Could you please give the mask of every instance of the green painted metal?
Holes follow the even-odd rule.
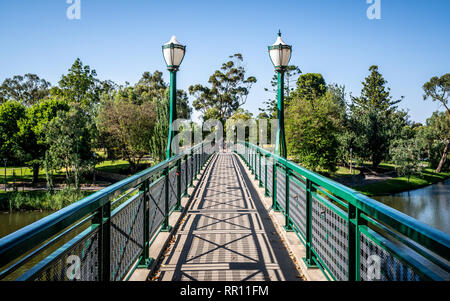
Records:
[[[171,168],[167,167],[164,169],[165,187],[165,192],[164,190],[165,196],[165,210],[164,219],[161,230],[163,232],[169,232],[173,228],[169,225],[170,209],[169,205],[170,189],[170,182],[169,175],[170,169]]]
[[[294,231],[294,229],[293,229],[290,217],[290,189],[289,187],[290,183],[291,171],[289,170],[286,171],[285,186],[285,200],[286,205],[285,212],[285,222],[284,229],[289,232]]]
[[[175,136],[175,132],[173,128],[173,122],[177,119],[176,102],[176,92],[177,94],[176,85],[176,70],[171,70],[170,73],[170,107],[169,128],[168,139],[166,153],[166,159],[170,159],[172,155],[172,151],[171,147],[172,145],[172,141]]]
[[[347,222],[347,260],[348,280],[361,280],[361,251],[362,247],[360,237],[362,232],[376,244],[397,259],[401,263],[416,272],[422,279],[439,280],[450,280],[450,235],[433,228],[370,198],[343,185],[304,168],[280,156],[247,142],[238,142],[245,146],[245,153],[257,151],[268,159],[273,160],[273,184],[272,207],[277,209],[276,194],[276,164],[286,171],[288,179],[293,179],[305,192],[306,202],[305,200],[306,237],[304,237],[290,215],[289,180],[286,180],[286,207],[283,213],[286,219],[286,225],[290,225],[295,231],[306,248],[306,256],[304,260],[308,267],[317,267],[328,274],[327,277],[337,279],[326,262],[340,259],[321,258],[312,242],[312,202],[319,202],[328,208],[334,214]],[[432,264],[433,268],[426,264],[427,259]],[[265,191],[267,194],[267,177],[266,179]],[[334,227],[330,231],[337,231]],[[395,243],[389,241],[395,239]],[[372,228],[377,229],[376,233]]]
[[[183,208],[181,205],[182,192],[181,191],[181,160],[177,161],[177,169],[176,173],[177,179],[177,200],[176,205],[174,209],[176,212],[180,212],[184,209]]]
[[[277,100],[277,109],[278,127],[276,136],[275,153],[282,157],[282,158],[286,158],[287,154],[286,141],[285,137],[284,114],[284,76],[285,70],[281,68],[277,73],[277,90],[278,95]]]
[[[94,231],[98,231],[98,249],[96,262],[98,262],[98,279],[108,281],[113,277],[110,265],[111,259],[111,218],[126,208],[132,202],[141,197],[144,204],[143,229],[142,243],[144,247],[136,266],[129,262],[123,263],[124,266],[132,268],[148,266],[152,259],[148,257],[148,248],[156,237],[149,242],[149,209],[156,210],[149,202],[149,189],[160,181],[166,181],[168,170],[186,158],[191,161],[193,155],[197,156],[199,164],[204,164],[210,155],[200,153],[203,149],[201,143],[184,152],[143,171],[116,183],[50,215],[7,236],[0,239],[0,279],[16,279],[10,277],[21,267],[63,238],[73,233],[77,229],[89,222],[93,223],[88,229],[28,270],[28,272],[19,278],[25,281],[59,258],[60,254]],[[168,215],[174,210],[167,206],[164,215],[165,225],[160,224],[158,234],[168,223]],[[187,168],[191,168],[191,183],[194,176],[193,165],[186,164]],[[164,190],[164,202],[168,202],[168,193]]]
[[[268,159],[267,161],[268,156],[267,155],[263,155],[265,156],[265,177],[264,184],[265,196],[269,196],[267,185],[267,177],[268,167],[267,169],[268,163]]]
[[[149,195],[148,197],[149,191],[150,186],[148,178],[141,185],[139,191],[143,196],[144,219],[143,220],[143,240],[142,244],[144,247],[143,253],[139,260],[138,267],[141,268],[148,268],[151,263],[153,259],[149,257],[149,245],[148,243],[150,239],[149,226]]]
[[[261,168],[262,156],[260,152],[258,152],[259,166],[259,187],[263,187],[261,173]]]

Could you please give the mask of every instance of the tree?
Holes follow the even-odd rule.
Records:
[[[66,176],[67,184],[74,183],[75,188],[78,190],[82,173],[89,165],[94,158],[91,149],[91,130],[87,127],[89,118],[79,105],[73,104],[69,112],[59,111],[56,118],[52,119],[45,127],[45,136],[48,147],[46,159],[49,163],[45,165],[53,171],[64,169]]]
[[[355,142],[355,153],[363,160],[368,160],[372,161],[372,167],[375,168],[384,160],[389,156],[389,148],[390,144],[397,136],[401,127],[406,124],[406,112],[398,111],[395,105],[402,99],[393,101],[390,95],[390,89],[385,87],[387,83],[379,72],[377,66],[369,67],[370,75],[362,82],[363,86],[360,97],[352,97],[352,102],[350,106],[351,116],[350,124],[357,138]]]
[[[393,163],[396,164],[396,169],[400,176],[408,176],[408,184],[412,175],[420,175],[423,168],[420,158],[420,149],[415,139],[405,139],[403,140],[396,140],[391,144],[390,149],[390,153]]]
[[[33,105],[26,110],[26,118],[22,119],[18,122],[19,129],[18,134],[19,144],[21,148],[22,160],[25,164],[31,167],[33,171],[33,184],[36,184],[38,180],[39,170],[43,163],[45,158],[45,154],[48,147],[46,139],[45,126],[55,118],[60,111],[69,111],[69,106],[67,102],[62,99],[51,97],[53,98],[46,99]]]
[[[278,79],[277,74],[274,74],[270,83],[271,85],[270,91],[267,87],[263,89],[272,93],[273,97],[269,98],[268,100],[263,102],[266,108],[259,108],[260,112],[272,117],[273,118],[277,118],[277,103],[278,83]],[[293,65],[289,65],[286,69],[285,74],[284,86],[285,104],[289,102],[291,92],[295,91],[295,85],[301,72],[298,66]]]
[[[446,109],[447,113],[448,114],[450,113],[450,110],[448,106],[448,98],[450,91],[450,72],[441,76],[440,78],[436,76],[431,78],[429,82],[428,82],[423,85],[423,89],[425,94],[423,96],[424,100],[430,98],[434,101],[438,101],[442,103]],[[450,115],[446,116],[450,119]]]
[[[324,95],[327,90],[326,82],[321,74],[317,73],[305,73],[307,74],[300,75],[297,81],[297,88],[294,92],[296,97],[303,98],[309,100],[317,99]]]
[[[9,162],[14,163],[19,163],[21,155],[21,150],[20,146],[18,142],[18,137],[19,127],[18,122],[26,117],[26,109],[19,101],[10,100],[0,105],[0,158],[8,158]]]
[[[321,168],[330,171],[336,170],[338,148],[339,144],[337,136],[338,136],[340,125],[340,117],[342,113],[342,107],[336,100],[332,92],[327,92],[319,97],[311,98],[311,94],[303,93],[301,85],[300,88],[292,93],[293,97],[286,111],[286,136],[288,148],[288,154],[307,168],[314,170]]]
[[[94,106],[100,101],[101,88],[102,86],[97,78],[97,72],[89,67],[88,65],[84,65],[79,58],[77,58],[66,75],[63,75],[58,83],[58,87],[53,87],[50,91],[51,94],[66,99],[70,103],[80,104],[80,108],[88,112],[93,110]]]
[[[19,75],[14,76],[11,80],[11,78],[6,78],[0,87],[0,103],[4,102],[8,100],[15,100],[20,102],[26,106],[30,106],[38,102],[48,96],[49,92],[49,88],[51,84],[45,80],[40,78],[35,74],[28,73],[23,76]]]
[[[103,104],[100,110],[98,118],[98,126],[109,138],[110,144],[115,146],[121,153],[122,157],[129,162],[133,173],[144,156],[150,154],[150,142],[154,133],[154,127],[156,119],[155,106],[154,102],[145,102],[140,105],[129,102],[119,98]]]
[[[439,78],[435,76],[430,79],[430,81],[424,84],[423,89],[425,93],[424,96],[424,100],[430,98],[434,101],[438,101],[442,103],[446,109],[447,120],[443,122],[448,124],[440,126],[449,129],[450,127],[450,110],[448,106],[448,98],[450,90],[450,73],[447,73]],[[441,158],[437,167],[436,168],[436,172],[439,173],[441,172],[447,158],[449,150],[450,144],[450,137],[447,136],[443,141],[443,145],[444,144],[442,153]]]
[[[417,135],[420,139],[418,141],[425,153],[429,159],[431,167],[436,169],[436,172],[440,172],[448,167],[450,164],[446,164],[449,150],[450,132],[450,123],[449,123],[445,113],[436,111],[432,115],[431,117],[426,120],[425,126],[421,127]],[[442,148],[444,151],[442,154]]]
[[[220,70],[216,70],[210,77],[208,82],[212,87],[208,87],[198,84],[189,87],[189,93],[195,97],[193,104],[194,108],[202,112],[204,120],[211,115],[213,109],[215,113],[212,115],[223,122],[228,118],[241,106],[246,102],[247,96],[252,85],[257,82],[254,76],[245,77],[246,71],[242,64],[244,59],[240,53],[229,56],[230,60],[223,64]]]

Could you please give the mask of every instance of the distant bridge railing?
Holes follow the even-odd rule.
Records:
[[[85,280],[96,281],[123,280],[137,266],[148,266],[151,261],[148,250],[159,231],[169,231],[169,217],[173,211],[181,209],[180,200],[199,173],[212,152],[210,144],[202,143],[184,151],[168,160],[114,184],[13,233],[0,240],[0,280]]]
[[[280,157],[248,142],[239,142],[235,151],[240,155],[265,191],[266,196],[272,197],[272,208],[283,213],[285,217],[285,229],[296,233],[306,248],[306,256],[304,260],[307,266],[320,268],[329,280],[398,280],[402,281],[425,280],[450,280],[449,258],[450,254],[450,235],[433,228],[383,204],[332,180],[304,168],[290,161]]]

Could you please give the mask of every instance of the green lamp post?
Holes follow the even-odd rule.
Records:
[[[170,73],[170,110],[169,129],[166,156],[168,160],[173,154],[171,147],[172,141],[175,135],[172,125],[173,121],[177,119],[176,106],[176,74],[183,59],[185,54],[186,46],[182,45],[177,41],[175,36],[172,36],[171,40],[162,46],[163,55],[168,69]]]
[[[288,45],[282,40],[281,36],[281,32],[279,30],[277,40],[273,45],[268,47],[270,58],[274,66],[277,73],[277,89],[278,93],[277,100],[277,110],[278,126],[276,138],[275,151],[276,154],[282,156],[280,157],[286,158],[287,154],[285,134],[284,121],[284,74],[290,60],[292,51],[292,46]]]

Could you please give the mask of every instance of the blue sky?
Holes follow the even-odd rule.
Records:
[[[175,34],[180,42],[187,45],[187,52],[178,76],[178,88],[188,89],[189,85],[199,83],[206,84],[209,76],[232,54],[239,52],[243,54],[248,73],[257,77],[258,83],[254,85],[244,107],[255,114],[270,95],[263,88],[269,86],[274,70],[267,53],[267,47],[275,41],[278,29],[282,30],[284,41],[294,46],[291,63],[299,66],[303,72],[322,73],[327,82],[345,85],[347,92],[357,97],[361,90],[361,83],[368,74],[369,65],[376,64],[387,81],[394,98],[406,97],[399,107],[408,109],[412,120],[423,122],[436,110],[443,110],[442,106],[422,99],[422,85],[432,77],[450,72],[450,0],[381,0],[381,20],[369,20],[365,12],[370,5],[364,0],[281,0],[275,1],[255,0],[199,1],[173,0],[169,1],[129,0],[81,0],[81,20],[68,20],[66,10],[69,6],[65,0],[0,0],[0,81],[18,74],[35,73],[55,85],[77,57],[96,70],[100,79],[110,79],[119,84],[135,83],[145,71],[166,70],[160,47]],[[168,82],[168,72],[164,72],[164,77]]]

